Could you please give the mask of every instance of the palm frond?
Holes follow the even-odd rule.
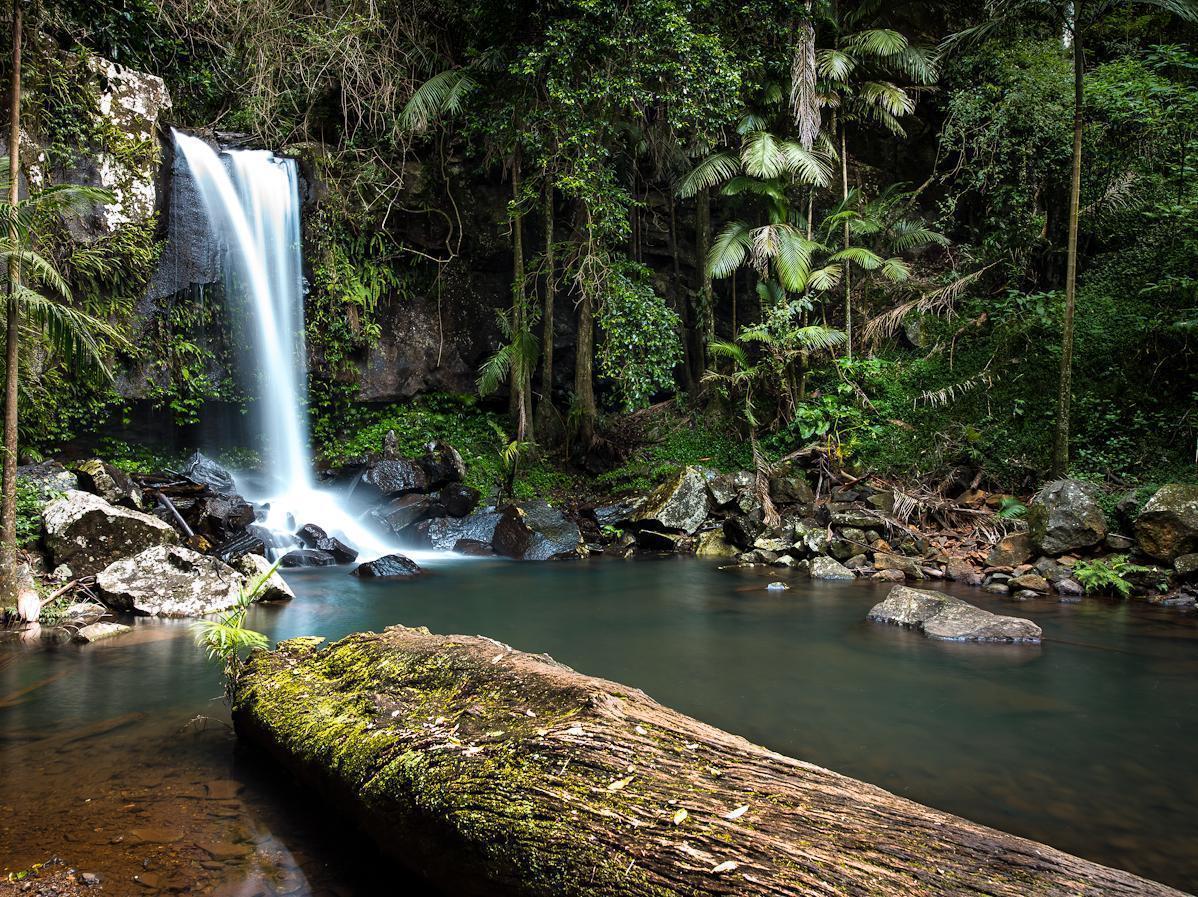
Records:
[[[780,282],[788,291],[801,292],[806,288],[809,278],[812,254],[816,246],[815,242],[809,240],[797,229],[789,225],[779,225],[775,227],[776,235],[776,245],[774,251],[774,264]]]
[[[742,347],[732,342],[720,340],[712,340],[707,347],[708,351],[713,357],[731,359],[738,369],[744,370],[750,367],[747,355]]]
[[[69,365],[99,373],[110,380],[111,374],[106,363],[105,344],[127,351],[133,348],[126,338],[112,325],[75,308],[49,299],[24,285],[18,285],[14,289],[23,314],[30,323],[44,333],[54,350],[64,355]]]
[[[805,327],[798,328],[788,334],[793,341],[811,351],[830,350],[845,343],[847,335],[841,330],[820,325],[810,325]]]
[[[908,41],[906,37],[897,31],[886,29],[870,29],[849,35],[844,41],[844,45],[856,54],[877,57],[889,57],[898,54],[907,49]]]
[[[704,189],[710,189],[732,179],[739,173],[740,167],[737,157],[729,152],[720,152],[707,157],[696,165],[681,181],[677,190],[678,195],[685,198],[692,197]]]
[[[723,278],[732,274],[743,264],[747,254],[754,244],[750,229],[746,223],[739,221],[732,221],[727,224],[716,237],[708,254],[706,266],[708,277]]]
[[[434,120],[453,115],[460,111],[465,97],[479,83],[464,69],[448,69],[433,76],[415,89],[399,116],[400,125],[406,130],[416,133],[424,132]]]
[[[489,395],[495,392],[506,379],[512,367],[514,351],[513,344],[509,342],[502,346],[481,365],[476,383],[481,395]]]
[[[872,251],[864,247],[856,246],[851,246],[834,253],[829,257],[829,261],[847,261],[867,271],[877,270],[883,266],[883,259]]]
[[[785,170],[787,160],[777,139],[767,131],[756,131],[746,137],[741,150],[741,159],[745,172],[751,176],[763,178],[774,178]]]
[[[911,114],[915,108],[915,100],[905,89],[891,82],[881,81],[867,81],[860,86],[859,98],[868,106],[875,106],[896,118]]]
[[[804,184],[824,187],[828,185],[831,179],[831,166],[827,157],[815,150],[806,148],[801,143],[794,141],[782,141],[779,147],[785,170],[794,175]]]
[[[816,41],[813,23],[808,18],[800,27],[792,62],[791,83],[791,105],[801,147],[807,151],[811,150],[820,132],[821,120],[819,96],[817,90],[818,67],[816,57]]]
[[[856,66],[856,60],[850,55],[842,51],[833,49],[825,49],[817,52],[817,68],[820,75],[829,81],[840,83],[845,83]]]
[[[975,283],[997,263],[992,263],[974,271],[966,274],[941,287],[924,293],[917,298],[903,303],[872,319],[865,325],[863,333],[866,341],[876,343],[897,333],[907,315],[914,313],[923,314],[943,315],[952,318],[955,302],[968,287]]]

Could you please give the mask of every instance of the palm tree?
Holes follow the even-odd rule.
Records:
[[[1198,21],[1198,0],[988,0],[988,19],[979,25],[953,35],[945,43],[946,47],[979,41],[990,35],[1001,25],[1025,16],[1047,17],[1071,52],[1073,67],[1073,139],[1064,306],[1062,324],[1058,408],[1054,437],[1052,472],[1056,477],[1065,476],[1069,463],[1073,351],[1081,188],[1084,111],[1085,37],[1087,29],[1115,9],[1135,1],[1165,10],[1189,21]]]

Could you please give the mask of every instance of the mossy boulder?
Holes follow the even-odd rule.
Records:
[[[51,556],[53,565],[67,565],[75,576],[95,575],[116,560],[129,557],[155,546],[176,544],[179,536],[171,526],[156,517],[137,511],[112,505],[99,496],[86,492],[73,490],[46,506],[43,512],[46,546]]]
[[[196,617],[226,610],[234,606],[247,582],[242,574],[217,559],[180,546],[155,546],[133,557],[115,561],[96,576],[98,597],[109,607],[120,612],[163,617]]]
[[[693,535],[706,520],[709,512],[709,495],[704,474],[699,468],[688,466],[675,473],[650,494],[633,513],[631,520],[657,530],[676,530]]]
[[[1172,561],[1182,555],[1198,552],[1198,485],[1170,484],[1163,487],[1154,494],[1141,511],[1135,522],[1136,537],[1140,550],[1151,557],[1164,561]]]
[[[1031,543],[1035,550],[1044,555],[1055,556],[1097,545],[1106,537],[1105,517],[1098,503],[1098,488],[1092,484],[1072,479],[1063,479],[1047,484],[1028,505],[1027,518]]]

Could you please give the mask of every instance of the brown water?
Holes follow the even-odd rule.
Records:
[[[1189,890],[1198,882],[1198,848],[1194,847],[1198,780],[1192,753],[1198,740],[1198,619],[1141,605],[1099,602],[1010,604],[970,591],[969,600],[995,610],[1033,617],[1046,631],[1043,647],[948,645],[863,620],[886,589],[869,584],[812,584],[796,579],[790,592],[765,593],[763,577],[685,558],[653,561],[526,565],[488,561],[446,563],[418,582],[391,584],[360,582],[341,571],[306,571],[288,576],[299,597],[288,606],[256,608],[250,623],[278,639],[306,633],[335,636],[397,623],[496,637],[524,650],[547,652],[578,669],[638,686],[665,703],[782,752],[835,769],[946,810]],[[6,644],[0,653],[0,870],[18,870],[55,856],[104,878],[106,892],[122,894],[357,895],[425,893],[327,817],[287,780],[235,746],[216,675],[193,644],[186,624],[142,621],[131,636],[91,646]]]

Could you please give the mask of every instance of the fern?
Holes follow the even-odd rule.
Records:
[[[1073,569],[1073,576],[1083,587],[1088,595],[1096,592],[1108,594],[1116,593],[1123,598],[1129,597],[1134,585],[1126,577],[1131,574],[1151,572],[1152,568],[1129,563],[1127,555],[1115,555],[1108,558],[1079,562]]]

